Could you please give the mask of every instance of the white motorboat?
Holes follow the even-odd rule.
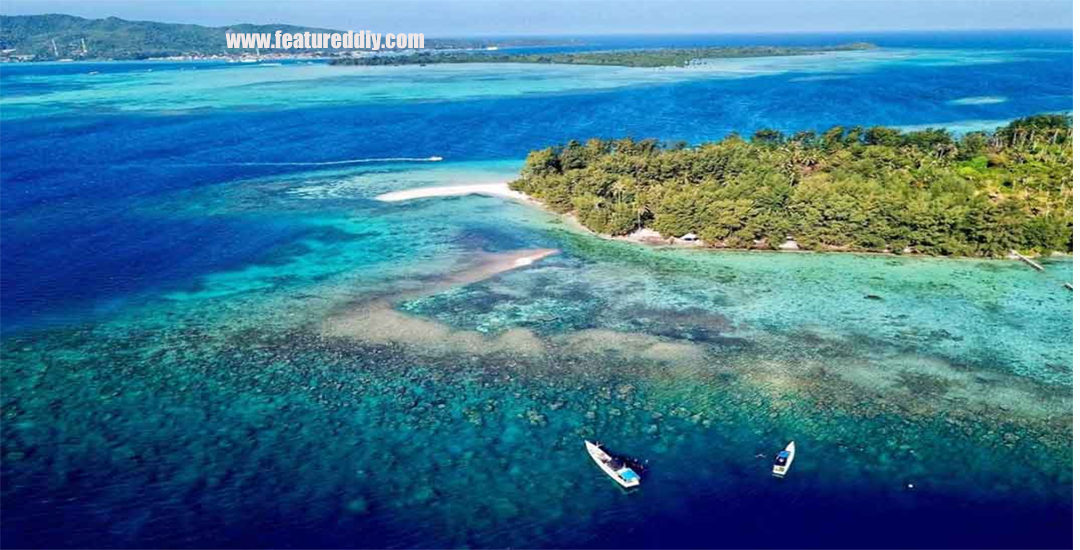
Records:
[[[795,442],[793,441],[787,445],[785,449],[778,454],[775,459],[772,472],[774,477],[782,478],[786,475],[792,464],[795,457]]]
[[[641,480],[639,473],[632,469],[624,460],[612,456],[602,449],[601,445],[585,440],[585,446],[589,454],[597,465],[610,477],[614,480],[621,486],[625,488],[639,487]]]

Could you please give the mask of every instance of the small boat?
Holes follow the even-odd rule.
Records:
[[[604,472],[621,486],[625,488],[632,488],[640,485],[641,479],[640,474],[630,467],[625,460],[612,456],[602,449],[600,444],[591,442],[586,439],[585,446],[589,454],[596,463]]]
[[[795,457],[795,444],[793,440],[787,445],[785,449],[778,454],[775,459],[772,472],[774,477],[783,478],[791,466]]]

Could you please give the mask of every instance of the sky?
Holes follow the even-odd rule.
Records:
[[[114,16],[129,19],[222,26],[238,23],[282,23],[347,30],[368,30],[376,32],[421,32],[431,36],[500,35],[555,35],[669,33],[686,34],[898,30],[1072,28],[1072,1],[1064,0],[381,0],[5,0],[0,3],[0,14],[62,13],[92,18]]]

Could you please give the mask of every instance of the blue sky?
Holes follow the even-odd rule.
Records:
[[[2,14],[64,13],[89,17],[117,16],[124,18],[221,26],[241,22],[264,23],[286,23],[355,30],[422,32],[430,36],[501,34],[734,33],[757,32],[1042,28],[1071,28],[1072,2],[1067,0],[602,0],[101,0],[4,0],[0,5]]]

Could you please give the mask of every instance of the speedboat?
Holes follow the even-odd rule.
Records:
[[[777,455],[774,461],[772,473],[774,477],[783,478],[791,466],[795,457],[795,442],[793,441],[786,446],[786,448]]]
[[[585,440],[585,446],[589,454],[597,465],[610,477],[614,480],[621,486],[625,488],[631,488],[639,486],[641,481],[640,474],[630,467],[628,463],[624,460],[613,456],[608,453],[601,447],[599,443],[595,443]]]

